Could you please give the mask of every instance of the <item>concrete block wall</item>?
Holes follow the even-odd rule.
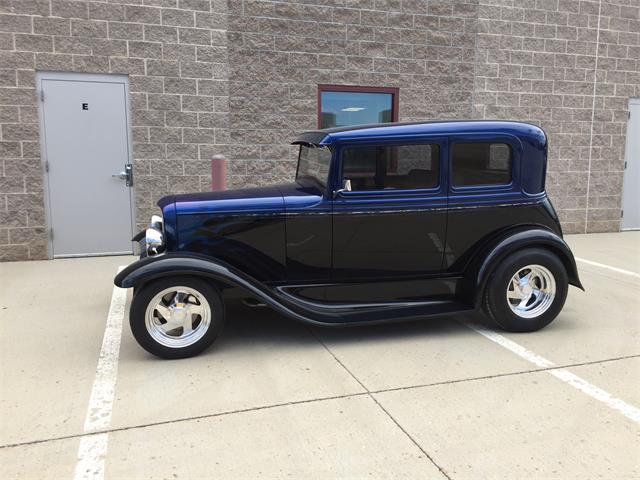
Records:
[[[629,97],[640,97],[640,6],[637,0],[310,0],[301,1],[245,0],[0,0],[0,260],[43,259],[47,254],[35,70],[128,74],[130,82],[137,223],[141,228],[156,209],[155,201],[164,194],[210,189],[210,158],[219,153],[229,157],[228,183],[231,188],[290,181],[295,170],[295,149],[288,144],[299,131],[317,127],[317,84],[399,87],[400,91],[400,121],[457,118],[507,118],[534,122],[544,127],[551,139],[548,188],[567,232],[617,231],[619,223],[627,105]]]
[[[474,98],[474,116],[478,118],[503,118],[529,121],[541,125],[548,134],[550,143],[547,189],[558,211],[566,233],[619,231],[628,98],[640,96],[640,3],[636,0],[600,1],[568,0],[481,0],[479,5]]]
[[[133,153],[136,182],[136,220],[141,228],[156,210],[155,201],[164,194],[209,189],[211,184],[209,159],[217,152],[217,144],[228,144],[227,44],[226,27],[227,2],[223,0],[0,0],[0,260],[41,259],[47,257],[47,237],[44,221],[43,178],[39,140],[35,70],[129,74],[132,113]]]
[[[248,0],[229,3],[230,119],[232,127],[229,154],[231,160],[230,185],[238,187],[291,180],[295,172],[296,149],[287,145],[300,131],[317,128],[317,85],[322,84],[399,87],[399,121],[447,118],[468,118],[471,114],[477,1],[438,2],[423,0],[369,0],[290,2],[259,0]]]

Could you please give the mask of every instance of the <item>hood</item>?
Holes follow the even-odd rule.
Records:
[[[283,211],[283,197],[278,185],[252,188],[171,195],[159,200],[158,204],[162,209],[166,205],[175,202],[176,214],[221,213],[240,213],[262,211],[269,211],[273,212]]]
[[[158,205],[164,210],[166,206],[175,206],[175,214],[224,213],[256,213],[263,212],[278,213],[290,208],[294,209],[319,202],[322,197],[322,193],[317,187],[301,185],[295,182],[283,184],[241,189],[183,194],[165,196],[158,201]]]

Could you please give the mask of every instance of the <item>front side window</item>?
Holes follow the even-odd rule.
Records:
[[[352,191],[359,191],[392,189],[403,190],[436,188],[439,184],[439,144],[415,144],[411,145],[368,146],[345,148],[342,155],[342,178],[350,180]]]
[[[321,86],[319,88],[318,122],[320,128],[326,128],[365,124],[385,123],[397,121],[397,89],[391,88],[358,87],[344,86]]]
[[[453,145],[452,154],[452,183],[456,186],[490,185],[509,184],[512,179],[512,155],[510,146],[504,143],[476,142],[458,143]]]
[[[323,187],[326,187],[331,161],[331,150],[326,146],[314,146],[300,145],[298,165],[296,176],[296,180],[305,179],[311,180],[319,184]]]

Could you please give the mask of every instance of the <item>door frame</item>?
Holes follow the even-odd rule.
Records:
[[[625,168],[623,169],[622,190],[621,188],[620,206],[621,212],[624,213],[625,199],[625,179],[627,172],[626,166],[630,160],[631,153],[629,148],[630,138],[629,125],[630,127],[630,117],[627,121],[625,139],[625,147],[624,162]],[[621,217],[620,224],[620,231],[635,231],[640,230],[640,226],[630,227],[623,227],[624,220]],[[632,105],[636,105],[640,106],[640,98],[629,98],[628,105],[628,110],[630,116]],[[635,165],[635,168],[640,168],[640,165]],[[640,161],[639,157],[636,162]]]
[[[440,264],[437,271],[417,275],[412,273],[395,277],[335,276],[335,238],[336,234],[335,221],[336,215],[348,215],[355,211],[360,215],[375,214],[388,214],[399,213],[444,211],[445,217],[449,200],[447,191],[448,179],[447,161],[449,149],[449,136],[441,134],[423,134],[421,135],[399,135],[388,137],[374,137],[362,139],[353,139],[337,144],[334,148],[328,195],[332,195],[332,249],[331,282],[341,283],[346,282],[357,283],[383,280],[413,282],[440,276],[445,254],[447,219],[445,218]],[[422,144],[437,144],[439,148],[439,182],[436,188],[373,190],[334,193],[341,187],[343,176],[343,153],[345,149],[356,147],[421,145]]]
[[[43,92],[42,82],[46,80],[74,81],[79,82],[115,83],[124,85],[127,146],[127,163],[133,165],[133,152],[130,96],[128,75],[120,74],[102,74],[71,72],[60,72],[36,71],[36,87],[38,98],[39,138],[40,136],[41,164],[43,179],[43,191],[45,211],[45,224],[47,235],[47,255],[49,259],[54,259],[53,244],[51,233],[53,228],[51,210],[51,189],[49,183],[49,176],[46,168],[47,154],[44,115],[44,102],[46,98],[46,92]],[[134,185],[129,190],[131,233],[135,232],[136,219],[135,214],[136,210],[134,189],[135,185],[135,174],[134,177]],[[79,257],[102,256],[104,254],[76,254],[72,255],[65,255],[65,257]],[[134,254],[134,247],[132,242],[131,253]]]

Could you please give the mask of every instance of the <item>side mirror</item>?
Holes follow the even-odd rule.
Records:
[[[335,198],[340,194],[344,192],[351,192],[352,190],[351,183],[350,179],[344,179],[343,181],[342,188],[339,189],[334,191],[334,198]]]

